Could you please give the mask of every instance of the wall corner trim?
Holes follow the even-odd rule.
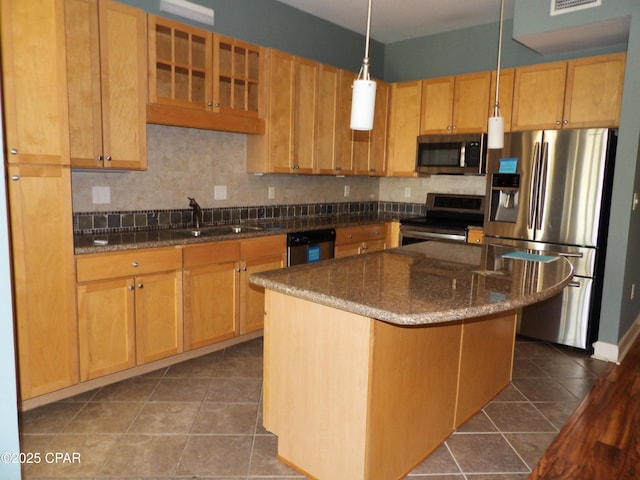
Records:
[[[640,315],[639,315],[620,341],[618,345],[598,341],[593,344],[594,348],[594,353],[592,357],[597,359],[620,364],[633,344],[640,335]]]

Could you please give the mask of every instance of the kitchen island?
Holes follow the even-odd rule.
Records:
[[[265,288],[264,427],[278,436],[278,458],[313,479],[391,479],[403,477],[435,449],[456,429],[510,383],[518,308],[552,297],[569,283],[573,270],[567,259],[542,257],[520,252],[518,258],[503,257],[513,251],[501,246],[427,242],[390,250],[256,274],[250,281]]]

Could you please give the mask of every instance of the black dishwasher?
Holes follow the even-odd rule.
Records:
[[[293,232],[287,234],[287,266],[290,266],[315,262],[334,258],[334,250],[336,235],[335,229],[322,229],[316,230]]]

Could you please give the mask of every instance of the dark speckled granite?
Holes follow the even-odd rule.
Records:
[[[160,229],[121,233],[108,233],[87,235],[79,234],[74,235],[74,246],[75,254],[83,254],[177,245],[183,245],[234,239],[272,235],[302,230],[309,230],[389,222],[400,219],[400,215],[396,213],[373,213],[369,214],[302,217],[290,219],[256,221],[239,223],[238,225],[252,227],[257,227],[262,230],[250,230],[239,233],[229,233],[192,237],[189,233],[192,229]],[[204,228],[214,228],[214,224]],[[96,244],[96,242],[106,242],[106,244]]]
[[[391,323],[408,326],[452,321],[498,313],[522,307],[549,298],[563,289],[571,279],[573,271],[570,263],[561,256],[547,263],[527,260],[517,260],[500,257],[513,249],[509,247],[437,242],[426,242],[378,252],[281,269],[252,275],[249,281],[269,289]]]

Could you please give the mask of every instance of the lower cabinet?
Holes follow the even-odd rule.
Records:
[[[182,259],[180,248],[169,247],[103,254],[84,255],[77,258],[77,289],[80,369],[80,380],[85,381],[180,353],[183,349],[182,310]]]
[[[286,237],[280,235],[266,237],[210,243],[184,247],[184,332],[184,349],[189,350],[201,347],[236,336],[263,329],[264,305],[264,290],[249,283],[250,274],[285,267],[286,245]]]
[[[334,253],[335,258],[338,258],[370,252],[384,250],[386,247],[386,232],[387,226],[384,224],[374,224],[372,225],[336,228],[336,237]]]

